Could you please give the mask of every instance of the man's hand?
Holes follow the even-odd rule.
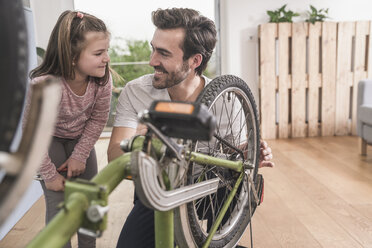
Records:
[[[107,153],[108,161],[109,162],[120,156],[124,153],[120,147],[120,142],[124,139],[128,139],[136,135],[137,130],[133,128],[123,127],[113,127]]]
[[[57,170],[58,172],[65,171],[67,167],[67,178],[76,177],[85,172],[86,164],[72,158],[70,158],[66,160],[66,162],[61,165]]]
[[[259,168],[266,167],[274,167],[275,164],[270,160],[273,158],[273,157],[271,149],[265,141],[261,140],[260,147],[260,157]]]
[[[44,181],[45,183],[45,185],[48,190],[57,191],[64,191],[64,187],[65,179],[63,176],[58,173],[57,178],[51,181]]]
[[[136,129],[136,135],[146,135],[146,134],[148,130],[147,126],[143,124],[141,124],[139,123]]]

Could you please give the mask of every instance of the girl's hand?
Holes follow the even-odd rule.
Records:
[[[86,165],[83,163],[79,161],[72,158],[70,158],[66,160],[66,162],[61,165],[57,170],[58,172],[65,171],[67,167],[67,178],[76,177],[85,172]]]
[[[63,176],[58,173],[57,178],[52,181],[47,181],[49,182],[44,181],[45,185],[48,190],[57,191],[64,191],[64,187],[65,179]]]
[[[264,167],[274,167],[275,164],[270,160],[273,158],[273,157],[271,149],[268,145],[267,142],[261,140],[260,147],[260,157],[259,168]]]

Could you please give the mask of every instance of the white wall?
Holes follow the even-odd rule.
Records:
[[[265,11],[270,10],[274,10],[287,3],[287,8],[301,14],[300,18],[295,16],[294,21],[302,21],[306,19],[306,11],[310,10],[309,5],[314,5],[317,9],[324,8],[329,8],[330,21],[344,21],[367,20],[372,20],[372,1],[368,0],[356,0],[352,1],[348,0],[274,0],[221,0],[221,40],[222,74],[233,74],[240,77],[248,83],[254,93],[257,102],[258,99],[258,72],[257,33],[257,29],[258,25],[269,22],[269,18]]]
[[[46,49],[50,34],[58,18],[63,11],[68,10],[74,10],[74,0],[31,0],[30,5],[33,12],[34,18],[34,26],[36,37],[35,36],[36,46]]]

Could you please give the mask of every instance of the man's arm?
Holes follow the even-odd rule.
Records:
[[[113,127],[113,128],[108,148],[107,152],[108,158],[108,162],[110,162],[124,153],[121,149],[120,146],[120,142],[124,139],[128,139],[132,137],[136,134],[136,129],[127,127]]]
[[[133,137],[135,135],[145,135],[147,131],[147,127],[146,126],[142,124],[138,124],[137,129],[126,127],[113,127],[113,128],[108,148],[107,152],[108,158],[108,162],[110,162],[124,153],[120,147],[120,142],[124,139],[129,139]]]

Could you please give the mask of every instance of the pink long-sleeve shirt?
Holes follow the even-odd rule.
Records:
[[[108,118],[110,107],[112,84],[112,80],[110,76],[109,82],[104,86],[100,86],[93,82],[89,82],[85,94],[81,96],[76,95],[71,89],[64,79],[62,79],[61,92],[61,98],[58,115],[53,136],[70,139],[79,139],[70,157],[79,161],[85,164],[90,153],[104,128]],[[52,162],[48,154],[45,154],[41,165],[39,169],[39,172],[43,180],[47,181],[51,181],[55,179],[57,175],[56,167]],[[45,78],[45,76],[32,79],[31,83],[34,84]]]

